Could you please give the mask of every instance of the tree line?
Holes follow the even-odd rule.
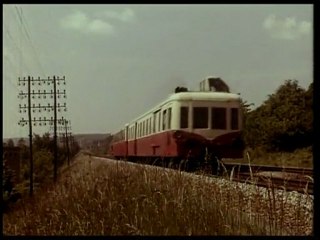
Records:
[[[253,110],[250,110],[250,104],[243,102],[242,104],[244,115],[244,125],[243,136],[246,146],[253,149],[260,147],[264,148],[266,151],[277,152],[282,151],[287,152],[291,152],[297,149],[311,146],[313,142],[313,86],[312,82],[306,90],[299,85],[297,80],[286,80],[273,94],[269,95],[267,99],[260,106]]]
[[[15,201],[17,195],[21,196],[28,191],[29,186],[30,166],[29,146],[27,146],[26,142],[22,137],[17,143],[16,147],[19,147],[20,155],[20,173],[16,173],[5,164],[6,159],[3,154],[2,194],[6,204],[11,201]],[[46,133],[41,136],[37,134],[34,134],[33,139],[33,160],[34,186],[40,186],[53,180],[53,171],[54,149],[54,140],[50,137],[50,133]],[[64,144],[60,145],[58,143],[58,157],[57,162],[59,167],[66,163],[67,159],[67,149]],[[70,159],[78,153],[80,149],[79,144],[73,139],[72,147],[69,147],[69,157]],[[3,146],[11,147],[15,146],[13,141],[10,138],[7,143],[3,143]],[[17,185],[14,180],[15,174],[19,174],[20,181]]]

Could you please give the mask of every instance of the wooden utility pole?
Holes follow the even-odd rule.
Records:
[[[30,174],[29,179],[30,177],[30,182],[29,195],[32,196],[33,194],[33,154],[32,137],[32,125],[31,108],[31,80],[29,75],[28,77],[28,109],[29,127],[29,142],[30,160]]]
[[[66,94],[65,89],[62,93],[57,90],[56,84],[60,84],[61,81],[65,86],[65,77],[61,78],[56,78],[54,75],[53,79],[47,78],[49,79],[35,79],[28,76],[28,78],[18,79],[18,86],[25,86],[27,81],[28,87],[28,92],[20,91],[18,98],[23,99],[28,97],[28,107],[25,103],[23,107],[20,103],[19,105],[20,113],[28,111],[28,120],[22,118],[18,123],[19,125],[24,126],[29,124],[30,158],[30,197],[33,193],[33,162],[32,139],[32,122],[36,127],[37,123],[41,126],[46,126],[47,123],[54,126],[54,175],[53,173],[54,182],[56,182],[57,178],[58,149],[57,144],[57,124],[64,123],[65,119],[63,117],[60,119],[57,118],[57,111],[61,112],[61,108],[67,111],[66,104],[65,102],[63,106],[56,102],[58,97],[59,99],[62,94],[66,99]],[[35,113],[37,109],[39,112],[44,111],[50,112],[50,110],[54,112],[54,118],[46,119],[46,117],[42,118],[41,117],[32,119],[31,112],[31,108]],[[37,105],[31,103],[31,98],[35,99],[37,96],[40,100],[42,98],[46,99],[47,94],[48,95],[55,100],[52,106],[51,104],[45,105],[41,105],[40,103]],[[50,86],[53,82],[54,91],[47,92],[46,90],[35,92],[33,89],[31,92],[31,84],[41,86],[42,84]]]
[[[71,128],[70,123],[71,125],[71,121],[69,120],[64,119],[64,120],[61,124],[64,126],[59,126],[58,129],[59,133],[58,134],[60,138],[60,143],[63,143],[66,151],[66,156],[68,163],[69,166],[70,164],[70,154],[72,146],[71,147],[70,139],[72,140]]]
[[[69,151],[68,136],[68,122],[69,121],[65,120],[65,129],[66,143],[67,157],[68,166],[70,166],[70,158],[69,154],[70,156]]]
[[[55,76],[53,76],[54,92],[54,182],[56,182],[57,178],[57,166],[58,154],[57,137],[57,111],[56,88],[56,80]]]

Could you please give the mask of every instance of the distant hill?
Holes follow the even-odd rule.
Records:
[[[110,134],[75,134],[74,136],[80,147],[80,148],[85,149],[100,148],[106,145],[107,139],[112,135]]]
[[[73,136],[78,143],[80,147],[80,148],[84,149],[93,150],[102,150],[105,148],[108,141],[108,138],[112,135],[108,133],[106,134],[77,134],[73,135]],[[16,146],[20,138],[4,138],[3,141],[3,143],[9,141],[7,140],[12,139],[15,145]],[[29,145],[29,138],[23,138],[25,141],[26,145]]]

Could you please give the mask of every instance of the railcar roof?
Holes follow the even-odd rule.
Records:
[[[221,92],[181,92],[177,93],[172,94],[162,102],[154,107],[154,108],[150,109],[136,118],[126,124],[127,125],[129,125],[138,120],[142,118],[151,112],[153,112],[160,108],[164,105],[172,101],[191,101],[189,100],[198,101],[227,101],[240,100],[240,96],[238,94]]]
[[[238,100],[240,99],[240,96],[238,94],[221,92],[181,92],[179,93],[173,94],[165,101],[178,100],[204,100],[211,101],[209,100],[219,101]]]

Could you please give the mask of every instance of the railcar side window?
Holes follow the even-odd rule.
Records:
[[[180,116],[180,128],[188,128],[188,107],[181,107],[180,110],[181,111]]]
[[[134,134],[133,133],[133,127],[131,127],[131,134],[130,138],[132,139]]]
[[[149,134],[152,134],[152,118],[149,118]]]
[[[193,128],[208,128],[208,108],[206,107],[194,107],[193,110]]]
[[[164,110],[163,113],[162,130],[165,130],[166,128],[167,114],[167,110]]]
[[[137,125],[136,132],[136,138],[140,137],[139,136],[139,125],[137,123],[136,127]]]
[[[238,121],[238,108],[231,108],[231,129],[233,130],[237,130],[239,128]]]
[[[148,120],[149,119],[145,120],[145,134],[143,135],[147,135],[148,131]]]
[[[147,119],[146,122],[146,135],[148,135],[149,129],[149,119]]]
[[[212,119],[211,117],[212,125],[212,129],[226,129],[226,108],[223,108],[215,107],[213,108],[212,109]]]
[[[161,113],[159,110],[158,117],[158,132],[162,131],[161,130]]]
[[[139,132],[140,132],[139,136],[142,137],[142,122],[140,122],[140,128]]]
[[[168,111],[168,127],[166,128],[171,129],[171,108],[169,108]]]
[[[137,126],[136,131],[136,138],[140,137],[139,136],[139,124],[135,125]]]
[[[129,128],[128,131],[127,135],[128,133],[128,139],[132,138],[131,137],[131,128]]]
[[[153,128],[152,129],[154,134],[156,131],[156,113],[154,113],[153,116]]]

